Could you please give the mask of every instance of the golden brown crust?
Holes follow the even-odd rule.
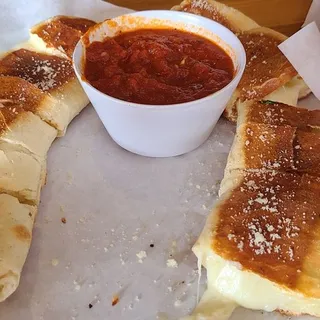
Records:
[[[46,160],[47,152],[52,142],[56,138],[58,129],[59,134],[63,134],[68,124],[81,110],[88,102],[87,98],[75,76],[70,59],[65,59],[54,56],[33,52],[25,49],[21,49],[10,53],[0,60],[0,158],[1,162],[0,171],[0,258],[0,302],[4,300],[14,292],[18,286],[22,268],[29,250],[32,236],[32,230],[37,208],[26,204],[39,205],[40,190],[45,181],[46,173]],[[66,17],[60,17],[59,23],[66,27],[60,31],[67,31],[71,28],[76,34],[80,34],[91,25],[90,21],[82,19],[70,19]],[[60,54],[56,50],[49,50],[45,51]],[[30,40],[27,47],[33,48]],[[66,33],[61,38],[71,36]],[[41,47],[44,43],[40,42]]]
[[[31,238],[31,234],[27,228],[25,226],[21,225],[17,225],[13,227],[12,230],[14,232],[17,239],[24,242],[30,242]]]
[[[51,92],[67,83],[71,80],[75,79],[75,74],[70,61],[61,57],[39,53],[24,49],[18,50],[10,53],[0,60],[0,75],[13,76],[24,79],[38,87],[40,89],[46,92]]]
[[[173,9],[192,13],[204,16],[222,24],[237,34],[245,49],[247,57],[247,64],[242,78],[233,96],[232,103],[228,104],[224,113],[225,117],[231,121],[236,121],[237,117],[237,108],[242,108],[242,102],[261,99],[283,86],[298,74],[296,71],[277,46],[286,39],[286,36],[268,28],[260,27],[249,18],[234,9],[216,1],[208,0],[187,0],[182,2],[179,6],[174,7]]]
[[[58,16],[37,25],[31,29],[31,33],[35,34],[39,37],[45,42],[47,47],[56,49],[66,54],[67,56],[72,57],[73,52],[76,45],[80,38],[89,28],[95,24],[95,22],[91,20],[81,18],[64,16]]]
[[[33,113],[37,113],[37,108],[41,106],[42,102],[46,99],[47,95],[36,87],[30,83],[20,78],[7,76],[9,77],[0,76],[0,102],[2,107],[0,109],[0,134],[6,131],[10,125],[12,123],[18,119],[24,112],[29,111]]]
[[[239,121],[243,122],[262,123],[271,125],[282,126],[289,126],[296,127],[302,129],[309,127],[320,127],[320,110],[310,110],[303,108],[294,107],[281,103],[265,101],[264,102],[256,101],[251,103],[251,105],[246,105],[239,114],[241,115],[244,114],[244,117],[239,117]]]
[[[320,110],[313,110],[312,113],[312,115],[309,120],[309,126],[313,128],[320,129]]]
[[[231,7],[225,5],[217,1],[211,0],[186,0],[179,5],[172,8],[172,10],[182,11],[199,15],[213,20],[223,25],[233,32],[236,33],[258,27],[259,25],[254,21],[239,11]]]
[[[311,130],[297,130],[296,132],[294,144],[293,149],[295,153],[294,158],[294,163],[295,169],[299,172],[312,174],[320,177],[320,130],[309,129]]]
[[[180,5],[179,7],[174,7],[173,9],[178,11],[182,11],[199,15],[213,20],[221,24],[229,29],[234,32],[238,32],[240,30],[233,27],[230,21],[229,21],[218,11],[213,2],[207,1],[197,1],[191,0],[189,1],[183,1]]]
[[[297,129],[287,126],[273,126],[255,123],[247,123],[238,128],[238,133],[240,138],[238,141],[241,145],[239,149],[243,151],[244,163],[245,168],[257,169],[265,168],[268,169],[274,169],[284,171],[288,171],[292,169],[294,156],[293,151],[293,142],[295,135],[295,130]]]
[[[47,94],[43,92],[35,86],[25,80],[18,77],[6,76],[0,76],[0,100],[7,100],[8,103],[13,103],[17,105],[23,105],[24,109],[31,112],[35,111],[37,107],[47,96]]]
[[[262,99],[266,96],[284,85],[297,75],[297,72],[285,57],[283,54],[278,54],[264,61],[266,62],[258,65],[252,65],[246,68],[244,72],[243,76],[238,86],[239,96],[241,101]]]
[[[281,52],[277,46],[287,37],[281,38],[281,34],[270,32],[274,30],[268,28],[260,27],[249,31],[243,32],[237,36],[245,48],[247,59],[247,67],[254,65],[265,64],[264,61],[280,53]]]
[[[304,260],[316,238],[314,232],[319,225],[320,202],[316,200],[320,195],[320,178],[303,175],[260,170],[261,171],[244,172],[242,183],[234,189],[229,197],[218,206],[219,221],[215,230],[215,234],[212,245],[214,251],[225,259],[239,262],[244,269],[250,270],[280,285],[310,295],[309,288],[299,281],[300,274],[304,272]],[[313,291],[312,296],[319,298],[320,292],[315,296]]]
[[[95,21],[84,18],[68,16],[57,16],[53,19],[56,21],[59,21],[65,25],[74,29],[78,30],[83,34],[91,27],[97,23]]]
[[[248,34],[254,35],[258,35],[262,33],[264,37],[268,37],[273,41],[277,41],[279,44],[284,41],[288,38],[287,36],[281,33],[267,27],[259,26],[259,27],[244,31]]]
[[[229,117],[232,122],[237,118],[237,109],[243,107],[243,102],[262,99],[271,93],[288,83],[291,79],[297,75],[297,72],[287,59],[278,48],[279,44],[287,38],[284,35],[267,28],[260,27],[252,30],[246,31],[238,35],[245,49],[247,57],[247,64],[242,78],[236,90],[237,100],[233,106],[229,106],[230,110],[226,115],[232,114]]]
[[[242,110],[239,110],[239,120],[237,132],[227,166],[227,170],[244,169],[273,169],[279,171],[306,173],[318,176],[320,175],[320,154],[316,151],[320,150],[320,130],[318,129],[319,123],[319,110],[311,111],[278,103],[267,104],[259,102],[255,102],[251,104],[245,104]]]
[[[239,93],[237,89],[232,95],[230,100],[228,102],[223,113],[223,116],[227,119],[232,122],[237,122],[237,103],[239,95]]]
[[[256,99],[260,99],[276,90],[292,79],[297,73],[293,67],[279,49],[278,46],[286,37],[270,29],[261,27],[241,33],[238,37],[245,49],[247,57],[247,65],[243,76],[238,86],[239,94],[241,101]]]
[[[224,197],[217,209],[219,220],[213,234],[212,249],[225,259],[239,262],[245,270],[249,270],[284,287],[314,298],[320,298],[320,249],[319,245],[320,215],[320,148],[319,111],[310,111],[305,109],[292,107],[281,103],[254,102],[245,104],[239,112],[239,119],[236,138],[229,156],[223,186]]]

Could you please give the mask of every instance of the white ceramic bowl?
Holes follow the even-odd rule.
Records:
[[[73,57],[74,66],[77,76],[105,127],[114,141],[125,149],[141,155],[153,157],[166,157],[184,154],[200,146],[209,136],[222,113],[224,108],[238,84],[245,68],[246,56],[242,44],[234,34],[222,25],[206,18],[182,12],[157,10],[138,12],[104,21],[88,33],[90,43],[94,41],[102,41],[106,36],[113,37],[119,30],[126,31],[144,28],[156,28],[171,27],[195,33],[212,40],[223,48],[232,58],[236,71],[233,79],[226,87],[211,95],[198,100],[186,103],[170,105],[145,105],[127,102],[111,97],[97,90],[86,81],[83,76],[83,61],[85,54],[85,47],[81,40],[77,45]]]

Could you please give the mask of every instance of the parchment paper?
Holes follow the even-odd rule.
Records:
[[[314,21],[318,26],[320,29],[320,0],[314,0],[311,5],[303,26],[305,26]]]
[[[204,226],[205,220],[217,198],[217,192],[236,127],[222,119],[217,125],[208,141],[195,151],[183,156],[165,159],[153,159],[134,155],[122,149],[113,142],[98,118],[93,108],[89,105],[71,124],[65,137],[55,141],[48,155],[48,182],[42,193],[40,209],[34,231],[33,243],[23,272],[20,286],[15,294],[0,305],[0,320],[168,320],[175,319],[190,312],[195,305],[197,292],[197,272],[196,259],[190,250]],[[128,11],[99,1],[85,0],[52,1],[46,0],[39,1],[8,0],[0,3],[1,49],[26,38],[26,30],[36,22],[56,14],[76,14],[96,19],[111,17]],[[240,309],[233,315],[232,320],[266,320],[287,319],[277,314],[269,314]],[[313,108],[320,107],[319,102],[312,96],[300,103]],[[167,260],[173,258],[178,264],[177,268],[167,267]],[[111,307],[112,297],[119,294],[119,303]],[[204,269],[200,291],[204,290],[206,278]],[[146,256],[140,263],[137,255],[145,250]],[[62,217],[66,218],[66,225],[61,222]]]
[[[279,45],[279,48],[304,80],[315,96],[320,100],[320,86],[319,82],[320,66],[320,32],[315,22],[312,22],[304,27]]]

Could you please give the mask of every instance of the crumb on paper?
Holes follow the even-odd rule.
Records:
[[[120,254],[120,259],[121,265],[125,265],[125,262],[121,253]]]
[[[174,306],[177,307],[181,306],[182,302],[180,299],[178,299],[174,302]]]
[[[110,250],[106,247],[104,247],[104,252],[108,252]]]
[[[132,237],[133,242],[134,241],[137,241],[138,239],[138,235],[137,237],[136,235]]]
[[[136,297],[135,295],[135,301],[139,302],[141,299],[141,295],[137,295]]]
[[[49,217],[45,217],[45,223],[48,223],[52,221]]]
[[[206,205],[203,204],[202,207],[202,209],[206,210],[207,209]]]
[[[65,212],[64,207],[63,205],[60,205],[60,212],[63,212],[61,213]]]
[[[168,259],[166,265],[167,263],[167,267],[173,268],[177,268],[178,266],[178,264],[176,260],[172,258],[170,259]]]
[[[76,290],[74,291],[80,291],[81,287],[78,283],[77,286],[76,284],[74,289]]]
[[[55,258],[51,260],[52,267],[53,266],[57,266],[59,264],[59,260]]]
[[[93,306],[91,303],[90,303],[88,306],[90,310]]]
[[[199,274],[199,270],[197,269],[193,269],[191,273],[192,273],[193,276],[198,276]],[[202,265],[201,268],[202,270]]]
[[[171,286],[168,286],[167,288],[169,292],[172,292],[173,290]]]
[[[84,223],[85,222],[85,218],[83,217],[81,217],[78,221],[78,223]]]
[[[196,185],[196,187],[199,191],[201,189],[200,185]]]
[[[138,257],[139,261],[139,263],[143,263],[143,258],[144,260],[147,256],[146,252],[145,251],[141,251],[135,255]]]
[[[112,299],[112,304],[111,302],[112,306],[115,306],[119,301],[119,296],[118,295],[114,295]]]
[[[72,184],[73,177],[71,173],[69,171],[67,174],[67,182],[70,184]]]
[[[61,220],[62,223],[65,224],[67,223],[65,222],[67,222],[65,217],[62,217]]]

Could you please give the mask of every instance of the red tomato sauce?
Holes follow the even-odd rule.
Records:
[[[90,84],[100,91],[115,98],[130,102],[151,105],[167,105],[193,101],[207,96],[221,89],[232,81],[234,73],[234,68],[232,60],[226,52],[216,44],[200,36],[190,33],[173,29],[143,29],[130,32],[122,33],[112,38],[108,38],[101,42],[93,42],[86,48],[85,71],[85,77]]]

